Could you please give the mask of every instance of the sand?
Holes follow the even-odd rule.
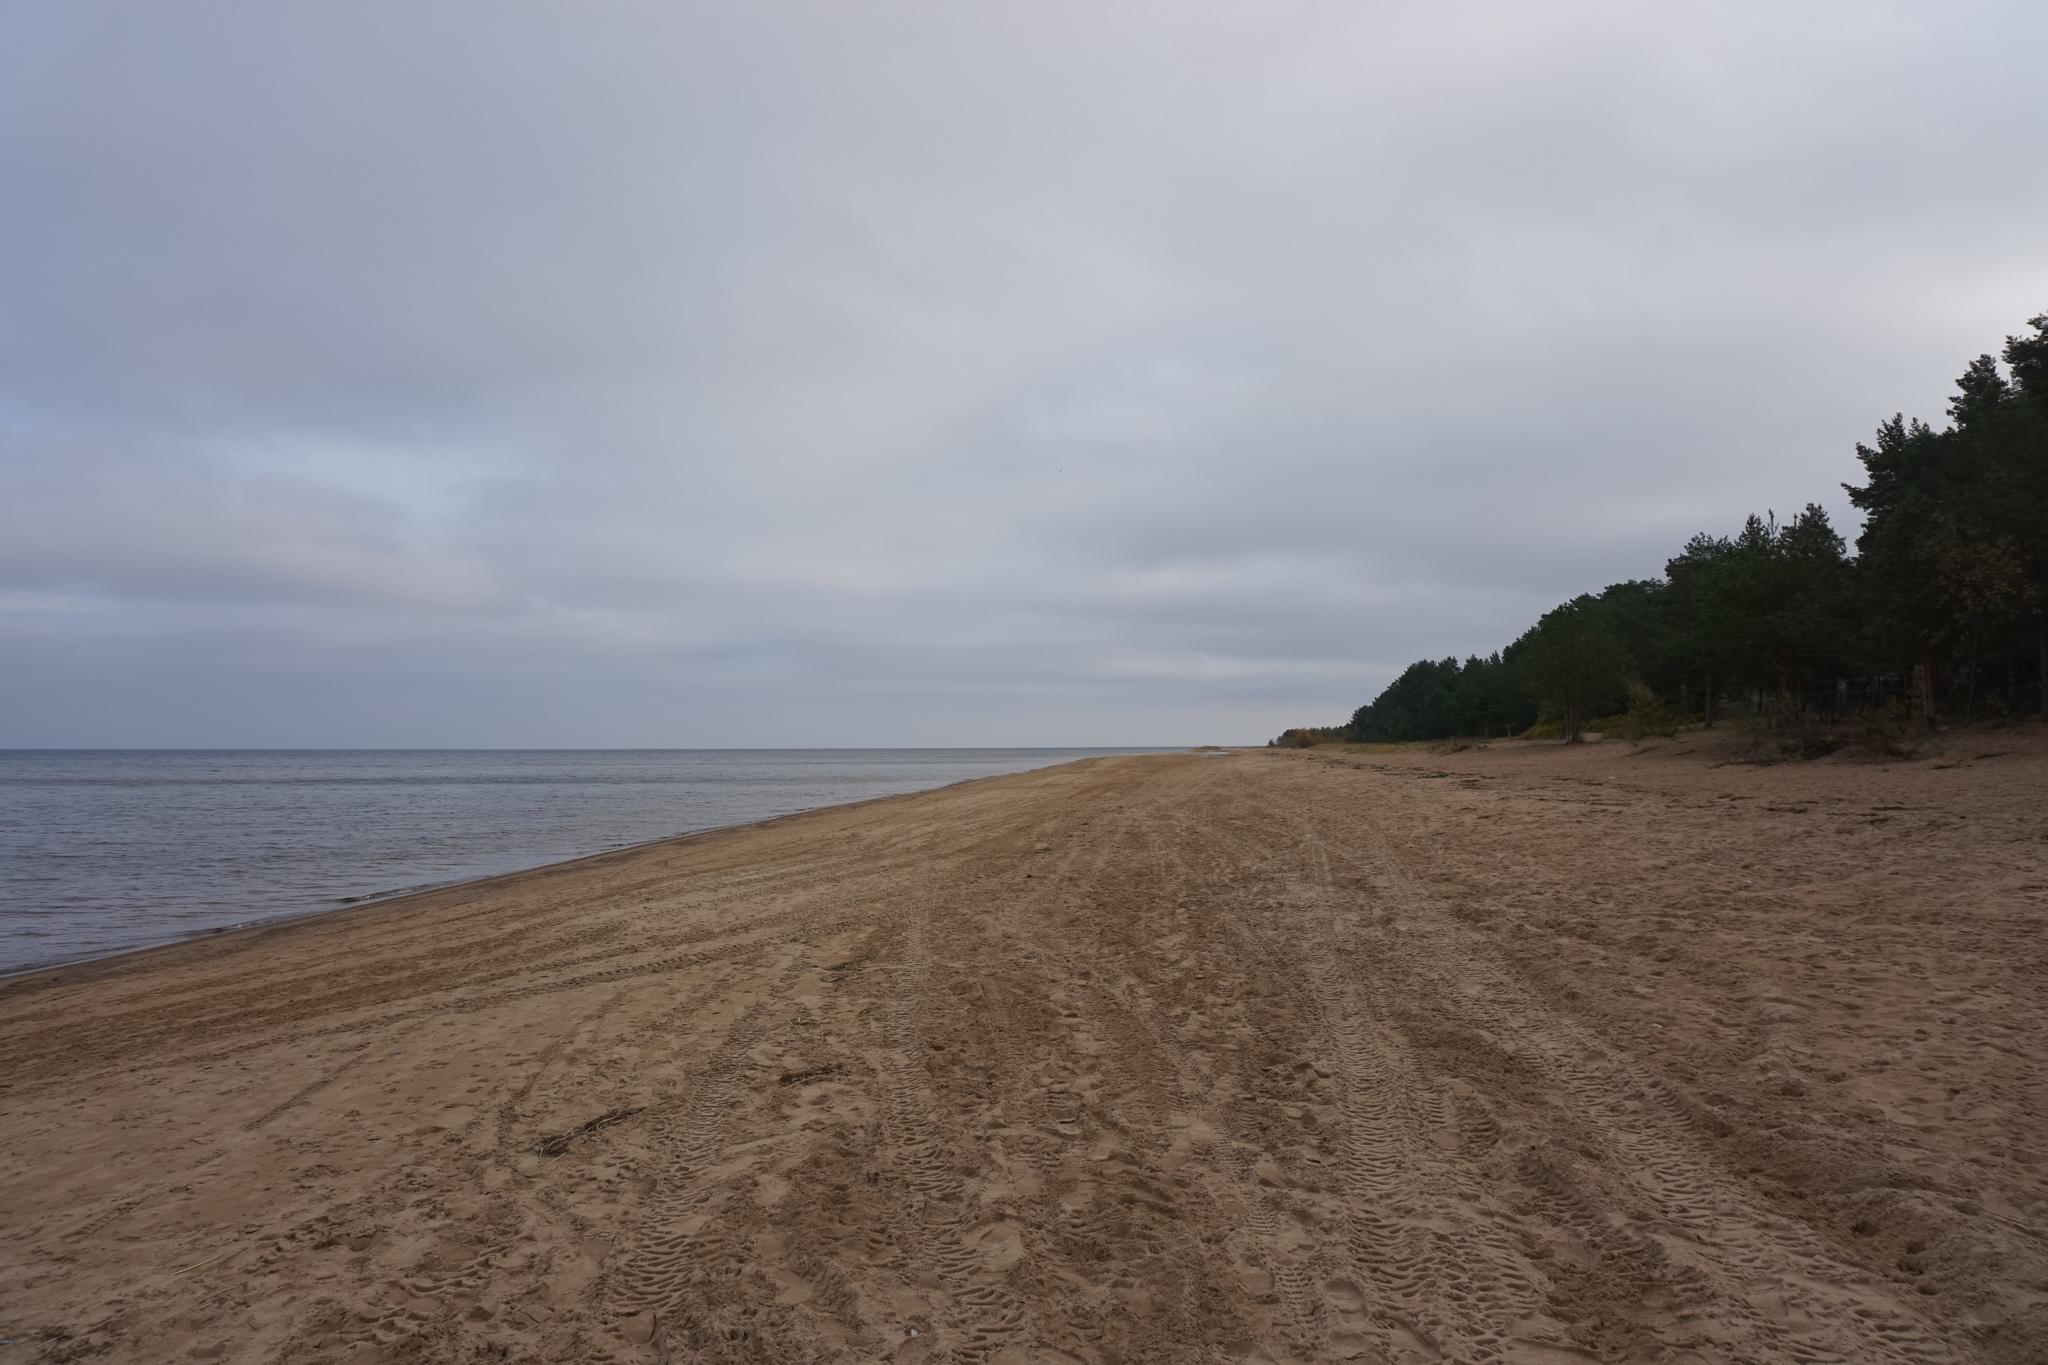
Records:
[[[2048,908],[2048,742],[2038,728],[1955,736],[1917,762],[1727,766],[1726,736],[1651,745],[1504,745],[1449,754],[1281,752],[1107,758],[812,814],[0,984],[0,1331],[4,1361],[956,1361],[1003,1365],[1223,1361],[2022,1361],[2048,1359],[2044,921]]]

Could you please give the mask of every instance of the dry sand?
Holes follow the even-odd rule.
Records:
[[[1515,746],[1447,753],[1115,757],[818,813],[1,985],[0,1360],[1193,1362],[1198,1361],[2019,1361],[2048,1359],[2044,918],[2048,911],[2048,745],[2037,728],[1950,738],[1945,756],[1908,763],[1727,767],[1697,738],[1651,748]]]

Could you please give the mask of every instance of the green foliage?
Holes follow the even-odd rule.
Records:
[[[2008,382],[1990,355],[1979,356],[1960,379],[1948,410],[1953,425],[1941,431],[1896,416],[1879,428],[1877,445],[1856,447],[1869,481],[1846,490],[1868,520],[1858,542],[1857,572],[1868,650],[1912,666],[1927,691],[1945,671],[1953,682],[1961,661],[1973,682],[1982,661],[2023,654],[2031,642],[2044,709],[2048,709],[2048,314],[2032,319],[2033,338],[2008,338],[2004,354],[2014,377]]]
[[[1668,704],[1657,692],[1638,680],[1631,679],[1625,684],[1629,700],[1627,737],[1639,741],[1647,737],[1673,737],[1687,718]]]
[[[1856,604],[1845,546],[1819,505],[1810,504],[1782,527],[1772,515],[1748,517],[1742,532],[1733,539],[1696,536],[1667,567],[1667,577],[1686,603],[1685,619],[1672,632],[1687,661],[1731,685],[1764,690],[1784,699],[1802,694],[1806,678],[1846,672],[1857,634]]]
[[[1547,613],[1522,640],[1521,674],[1527,688],[1557,720],[1564,742],[1580,743],[1582,723],[1621,695],[1626,654],[1603,601],[1584,595]]]
[[[1616,715],[1585,723],[1581,728],[1639,743],[1648,737],[1673,737],[1688,718],[1669,705],[1656,691],[1636,678],[1626,678],[1623,685],[1627,698],[1627,710]]]
[[[1375,702],[1356,711],[1346,732],[1353,742],[1403,742],[1465,736],[1509,735],[1519,732],[1536,720],[1536,706],[1522,687],[1512,648],[1485,658],[1474,656],[1461,665],[1455,658],[1413,663]]]
[[[1710,723],[1730,697],[1767,715],[1792,749],[1809,756],[1833,743],[1813,730],[1811,715],[1843,705],[1873,717],[1873,747],[1896,748],[1903,715],[1928,724],[1938,707],[1971,715],[2048,708],[2048,313],[2030,320],[2033,336],[2007,337],[2002,359],[1980,355],[1959,378],[1944,430],[1896,415],[1879,426],[1875,445],[1855,447],[1867,482],[1843,487],[1866,519],[1853,558],[1822,507],[1810,503],[1782,525],[1773,513],[1750,517],[1735,536],[1696,535],[1666,564],[1662,579],[1630,580],[1558,606],[1511,646],[1491,656],[1416,662],[1351,719],[1344,736],[1356,742],[1393,742],[1521,733],[1576,741],[1590,718],[1626,705],[1602,730],[1634,738],[1673,733],[1689,712]]]

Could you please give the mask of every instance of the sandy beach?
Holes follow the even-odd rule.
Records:
[[[388,903],[0,983],[0,1362],[121,1361],[1118,1362],[2018,1362],[2048,1360],[2048,738],[2037,727],[1952,736],[1913,762],[1730,765],[1733,737],[1373,753],[1262,751],[1103,758],[665,843]]]

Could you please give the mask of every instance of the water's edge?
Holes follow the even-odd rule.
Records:
[[[233,922],[178,932],[175,937],[56,960],[0,968],[0,988],[16,987],[43,977],[124,962],[147,955],[180,953],[202,945],[221,944],[333,917],[401,912],[407,902],[558,872],[580,864],[631,857],[652,848],[682,844],[854,808],[885,803],[1115,755],[1178,752],[1172,749],[1122,749],[1086,752],[1039,766],[974,776],[940,784],[785,811],[755,819],[685,831],[491,873],[399,888]]]

